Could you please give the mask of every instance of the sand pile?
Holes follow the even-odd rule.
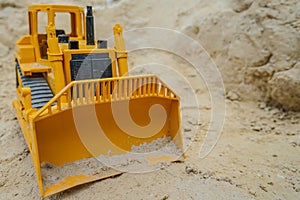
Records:
[[[77,161],[72,163],[68,163],[62,166],[58,167],[45,163],[41,166],[41,170],[43,183],[45,188],[53,184],[59,183],[63,180],[68,176],[73,176],[81,174],[88,176],[103,177],[121,172],[137,173],[141,173],[150,172],[159,169],[164,165],[168,163],[168,161],[163,159],[153,163],[150,160],[162,157],[172,157],[174,161],[182,159],[182,150],[178,149],[175,144],[170,137],[163,137],[152,141],[151,143],[144,143],[135,147],[133,144],[131,152],[125,154],[119,155],[101,155],[96,158],[90,158]]]
[[[216,62],[222,74],[228,91],[237,91],[242,94],[243,98],[250,99],[254,99],[261,98],[268,102],[281,106],[288,110],[300,110],[300,90],[294,89],[299,83],[300,71],[296,69],[300,58],[300,2],[296,0],[287,1],[277,0],[245,1],[233,0],[230,5],[230,9],[203,17],[203,20],[196,19],[184,30],[187,34],[196,39],[202,44]],[[259,91],[258,97],[254,92],[257,88]],[[293,77],[289,74],[295,74]]]

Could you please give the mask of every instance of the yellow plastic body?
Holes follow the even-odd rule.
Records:
[[[78,174],[66,177],[61,181],[46,187],[43,182],[41,170],[41,164],[46,163],[56,166],[60,166],[76,161],[101,155],[120,155],[131,150],[132,145],[138,145],[165,136],[170,136],[177,146],[182,150],[179,97],[160,80],[155,75],[147,75],[130,77],[124,76],[128,73],[127,55],[122,34],[122,28],[118,23],[114,28],[115,44],[113,48],[98,49],[92,45],[86,45],[85,30],[84,9],[76,6],[52,5],[35,5],[29,7],[29,34],[20,38],[17,43],[15,58],[19,65],[23,75],[31,76],[37,73],[42,73],[55,96],[39,110],[31,108],[31,89],[23,87],[21,77],[17,72],[18,85],[16,89],[17,97],[13,104],[17,117],[31,154],[36,173],[41,196],[45,197],[78,185],[116,175],[123,172],[111,171],[100,175],[92,175]],[[108,53],[112,61],[112,78],[72,81],[70,73],[70,61],[73,53],[84,54],[91,53]],[[79,49],[68,49],[67,44],[60,44],[55,34],[55,22],[54,17],[56,12],[70,12],[72,26],[71,39],[79,41]],[[159,105],[165,110],[166,120],[161,128],[146,126],[152,122],[149,116],[149,109],[155,105]],[[48,16],[48,23],[46,27],[46,34],[39,34],[37,30],[38,12],[46,12]],[[132,118],[132,122],[144,129],[132,129],[129,135],[119,124],[127,123],[128,117]],[[175,161],[177,157],[164,157],[150,158],[151,163],[157,160]],[[41,46],[45,45],[45,41],[47,45],[46,57]],[[159,113],[154,113],[154,119],[159,119]],[[118,118],[118,124],[115,118],[117,113]],[[130,113],[129,117],[126,112]]]

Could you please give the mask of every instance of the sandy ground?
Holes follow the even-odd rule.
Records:
[[[182,102],[183,139],[187,148],[185,161],[169,164],[155,171],[147,173],[126,173],[116,177],[83,185],[53,196],[47,199],[180,199],[299,199],[300,185],[300,113],[270,106],[261,95],[261,90],[254,87],[253,81],[248,85],[240,81],[241,71],[245,65],[238,60],[221,62],[225,52],[220,50],[226,43],[210,46],[205,46],[205,40],[204,45],[219,67],[225,84],[226,94],[219,94],[226,97],[226,116],[224,126],[221,135],[212,151],[204,158],[200,158],[199,154],[201,147],[205,142],[206,135],[211,122],[210,118],[213,112],[209,91],[205,84],[205,77],[199,78],[191,65],[181,58],[159,50],[143,50],[136,52],[131,52],[129,62],[131,68],[149,63],[154,59],[158,63],[167,65],[185,77],[189,82],[199,102],[199,106],[191,105],[189,96],[184,97],[186,89],[180,79],[172,83],[172,89],[183,95]],[[40,199],[34,170],[32,165],[31,158],[11,105],[12,100],[15,99],[15,78],[13,56],[14,43],[19,36],[26,33],[27,28],[26,17],[26,6],[31,2],[27,1],[8,2],[3,0],[1,5],[0,28],[1,34],[7,38],[1,38],[0,115],[0,199]],[[97,29],[97,36],[102,31],[103,37],[109,37],[113,23],[121,22],[127,30],[147,26],[153,26],[173,29],[191,34],[196,32],[194,27],[189,25],[201,20],[200,16],[211,19],[203,23],[213,23],[214,14],[223,11],[228,13],[232,5],[225,1],[190,1],[184,2],[174,1],[174,6],[166,11],[168,1],[163,1],[158,5],[149,1],[133,1],[125,0],[119,4],[105,5],[103,1],[90,1],[96,8],[97,20],[106,18],[108,20],[101,20]],[[238,47],[247,50],[241,41],[237,46],[232,45],[231,52],[236,56]],[[212,33],[211,44],[219,40],[216,32]],[[160,76],[167,81],[172,80],[166,73]],[[139,68],[136,72],[148,73],[147,68]],[[200,114],[199,120],[194,116],[195,108]],[[210,66],[210,61],[204,56],[203,62]],[[199,52],[190,52],[191,55],[197,57]],[[242,18],[231,23],[241,23]],[[204,39],[194,35],[200,42]],[[263,61],[267,56],[263,56],[258,62]],[[273,64],[278,62],[274,60],[267,64]],[[299,4],[289,6],[299,8]],[[78,4],[85,5],[80,2],[72,1]],[[134,42],[127,44],[134,46]],[[257,88],[261,88],[261,81]],[[269,85],[266,80],[264,84]],[[214,18],[218,20],[220,16]],[[231,56],[226,54],[226,58]]]

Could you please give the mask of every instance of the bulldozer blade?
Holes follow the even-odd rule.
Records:
[[[180,160],[184,157],[181,136],[179,99],[166,87],[158,83],[145,86],[144,90],[137,90],[126,97],[122,88],[118,90],[116,96],[108,87],[115,88],[112,83],[117,79],[113,78],[109,80],[81,81],[69,84],[63,91],[58,94],[33,116],[29,118],[30,123],[21,125],[25,136],[31,137],[28,141],[39,184],[41,196],[45,197],[85,183],[118,175],[126,171],[133,172],[130,167],[130,163],[122,163],[123,161],[127,162],[129,158],[140,161],[144,159],[146,165],[153,166],[160,162],[169,162]],[[159,151],[169,144],[173,144],[171,151],[163,151]],[[128,82],[139,80],[139,78],[127,78]],[[159,146],[158,141],[168,141]],[[70,101],[63,103],[63,98]],[[150,95],[145,95],[147,90]],[[13,106],[18,110],[18,105]],[[128,165],[129,168],[121,168]],[[103,88],[100,92],[98,87]]]

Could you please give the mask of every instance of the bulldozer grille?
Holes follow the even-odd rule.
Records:
[[[112,76],[112,71],[111,60],[109,57],[108,53],[104,53],[100,54],[91,53],[89,54],[72,54],[72,58],[70,61],[70,63],[71,81],[78,80],[94,79],[103,78],[111,78]]]

